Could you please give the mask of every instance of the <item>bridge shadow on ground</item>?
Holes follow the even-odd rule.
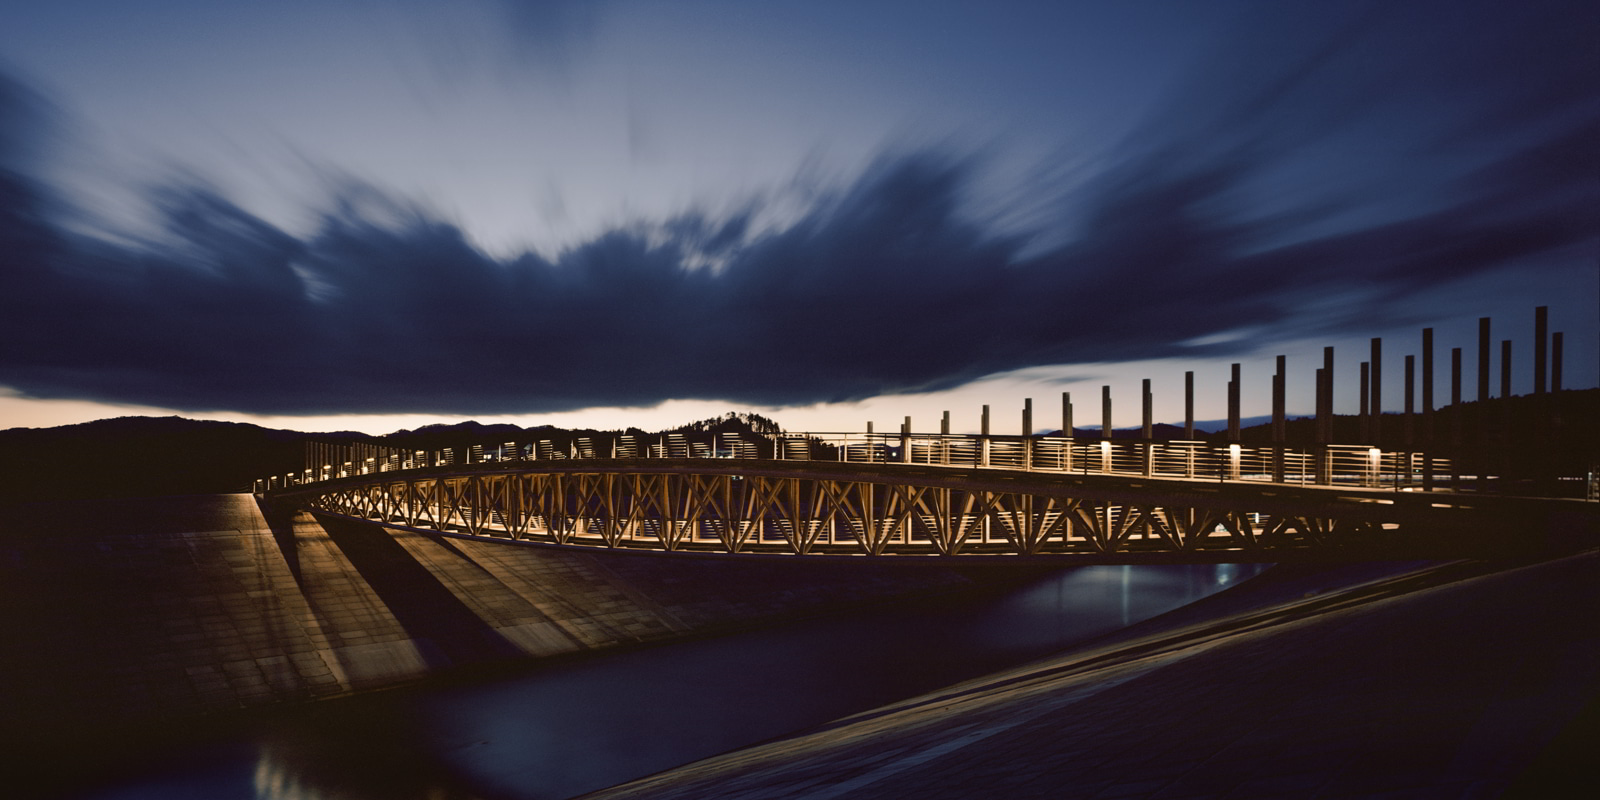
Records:
[[[327,534],[411,638],[430,669],[518,657],[522,652],[463,602],[383,528],[376,524],[318,515],[317,520]]]
[[[305,583],[294,533],[294,518],[296,511],[287,505],[266,502],[258,497],[255,504],[269,528],[283,558],[290,572],[303,594],[305,593]]]

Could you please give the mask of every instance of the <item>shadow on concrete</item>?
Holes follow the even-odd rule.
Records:
[[[294,518],[296,511],[292,507],[266,502],[258,497],[256,501],[259,511],[267,523],[275,541],[296,583],[305,595],[305,588],[294,530]]]
[[[522,655],[521,651],[466,605],[382,527],[376,524],[318,515],[318,521],[338,548],[415,642],[430,669],[511,658]]]

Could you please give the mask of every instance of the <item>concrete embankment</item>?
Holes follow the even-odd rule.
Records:
[[[249,494],[26,505],[7,509],[0,535],[0,612],[4,622],[4,658],[0,660],[0,745],[10,754],[33,753],[48,759],[90,743],[125,740],[166,723],[187,723],[232,712],[379,689],[460,670],[720,631],[978,584],[968,573],[937,567],[786,562],[744,564],[734,572],[705,559],[535,548],[393,531],[363,523],[321,519],[302,513],[265,515]]]
[[[1533,564],[1455,563],[1284,570],[1051,659],[842,720],[811,732],[717,757],[585,797],[607,800],[630,798],[1001,798],[1594,797],[1600,786],[1595,763],[1600,731],[1600,553],[1591,552]]]

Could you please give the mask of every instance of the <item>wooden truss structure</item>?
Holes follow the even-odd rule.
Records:
[[[686,459],[526,465],[490,470],[441,470],[365,475],[276,493],[315,511],[453,535],[561,545],[735,554],[989,556],[1079,556],[1102,560],[1202,561],[1287,560],[1299,553],[1382,555],[1417,549],[1436,555],[1483,543],[1482,534],[1515,518],[1524,529],[1531,521],[1526,510],[1485,509],[1487,497],[1456,502],[1434,495],[1225,484],[1204,486],[1178,481],[1135,481],[1119,477],[920,470],[891,464],[865,470],[818,462],[747,462]]]

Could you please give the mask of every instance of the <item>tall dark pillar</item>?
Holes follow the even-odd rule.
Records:
[[[1323,388],[1321,398],[1323,409],[1317,412],[1319,420],[1326,420],[1321,423],[1324,442],[1332,442],[1334,438],[1334,391],[1335,387],[1334,372],[1334,346],[1324,346],[1324,366],[1325,374],[1322,384]]]
[[[1481,403],[1486,401],[1489,397],[1491,358],[1491,339],[1490,334],[1491,318],[1485,317],[1479,319],[1478,383],[1477,400]]]
[[[1285,439],[1286,405],[1285,390],[1286,356],[1279,354],[1276,358],[1276,370],[1273,377],[1272,390],[1272,409],[1271,440],[1275,443],[1282,443]]]
[[[1022,414],[1022,436],[1031,436],[1033,432],[1032,411],[1032,398],[1026,398]]]
[[[1371,370],[1370,389],[1371,393],[1370,412],[1372,423],[1373,443],[1381,447],[1383,438],[1383,413],[1381,383],[1382,371],[1381,362],[1382,340],[1378,336],[1371,340],[1370,372]]]
[[[947,410],[943,412],[941,424],[941,435],[948,435],[950,432],[950,412]]]
[[[1409,453],[1413,450],[1415,437],[1413,422],[1415,379],[1415,355],[1406,355],[1404,361],[1404,401],[1403,434],[1404,449]]]
[[[1452,487],[1459,488],[1463,422],[1462,393],[1462,348],[1452,348],[1451,359],[1451,418],[1450,447]]]
[[[1370,410],[1370,362],[1360,362],[1359,384],[1360,394],[1359,424],[1361,437],[1364,444],[1373,444],[1377,438],[1373,435],[1373,428]]]
[[[1327,428],[1325,399],[1331,391],[1331,374],[1327,367],[1320,367],[1315,372],[1317,405],[1312,452],[1314,461],[1315,482],[1319,484],[1331,483],[1330,464],[1327,456],[1326,437],[1325,432]],[[1279,474],[1275,477],[1280,483],[1284,480],[1282,464],[1274,464]]]
[[[1070,472],[1073,467],[1072,441],[1070,441],[1074,436],[1073,412],[1070,392],[1062,392],[1062,434],[1068,441],[1062,449],[1062,468]]]
[[[1142,380],[1142,437],[1147,441],[1153,439],[1153,397],[1151,387],[1151,380],[1147,378]]]
[[[1315,425],[1313,431],[1313,441],[1317,444],[1325,444],[1331,442],[1332,420],[1332,405],[1331,400],[1332,386],[1331,371],[1325,366],[1317,370],[1315,389],[1316,396],[1315,409]]]
[[[1185,376],[1185,440],[1194,440],[1194,371],[1186,371]]]
[[[1154,468],[1153,419],[1153,397],[1151,389],[1151,380],[1147,378],[1142,380],[1142,466],[1143,474],[1148,476],[1153,474]]]
[[[1228,387],[1228,441],[1237,442],[1240,438],[1240,384],[1241,366],[1238,362],[1231,365],[1231,377]]]
[[[1113,431],[1111,387],[1105,384],[1102,388],[1102,438],[1108,440],[1112,438]]]
[[[1535,311],[1534,370],[1534,394],[1539,395],[1544,394],[1546,390],[1546,381],[1548,326],[1548,306],[1538,306]]]

